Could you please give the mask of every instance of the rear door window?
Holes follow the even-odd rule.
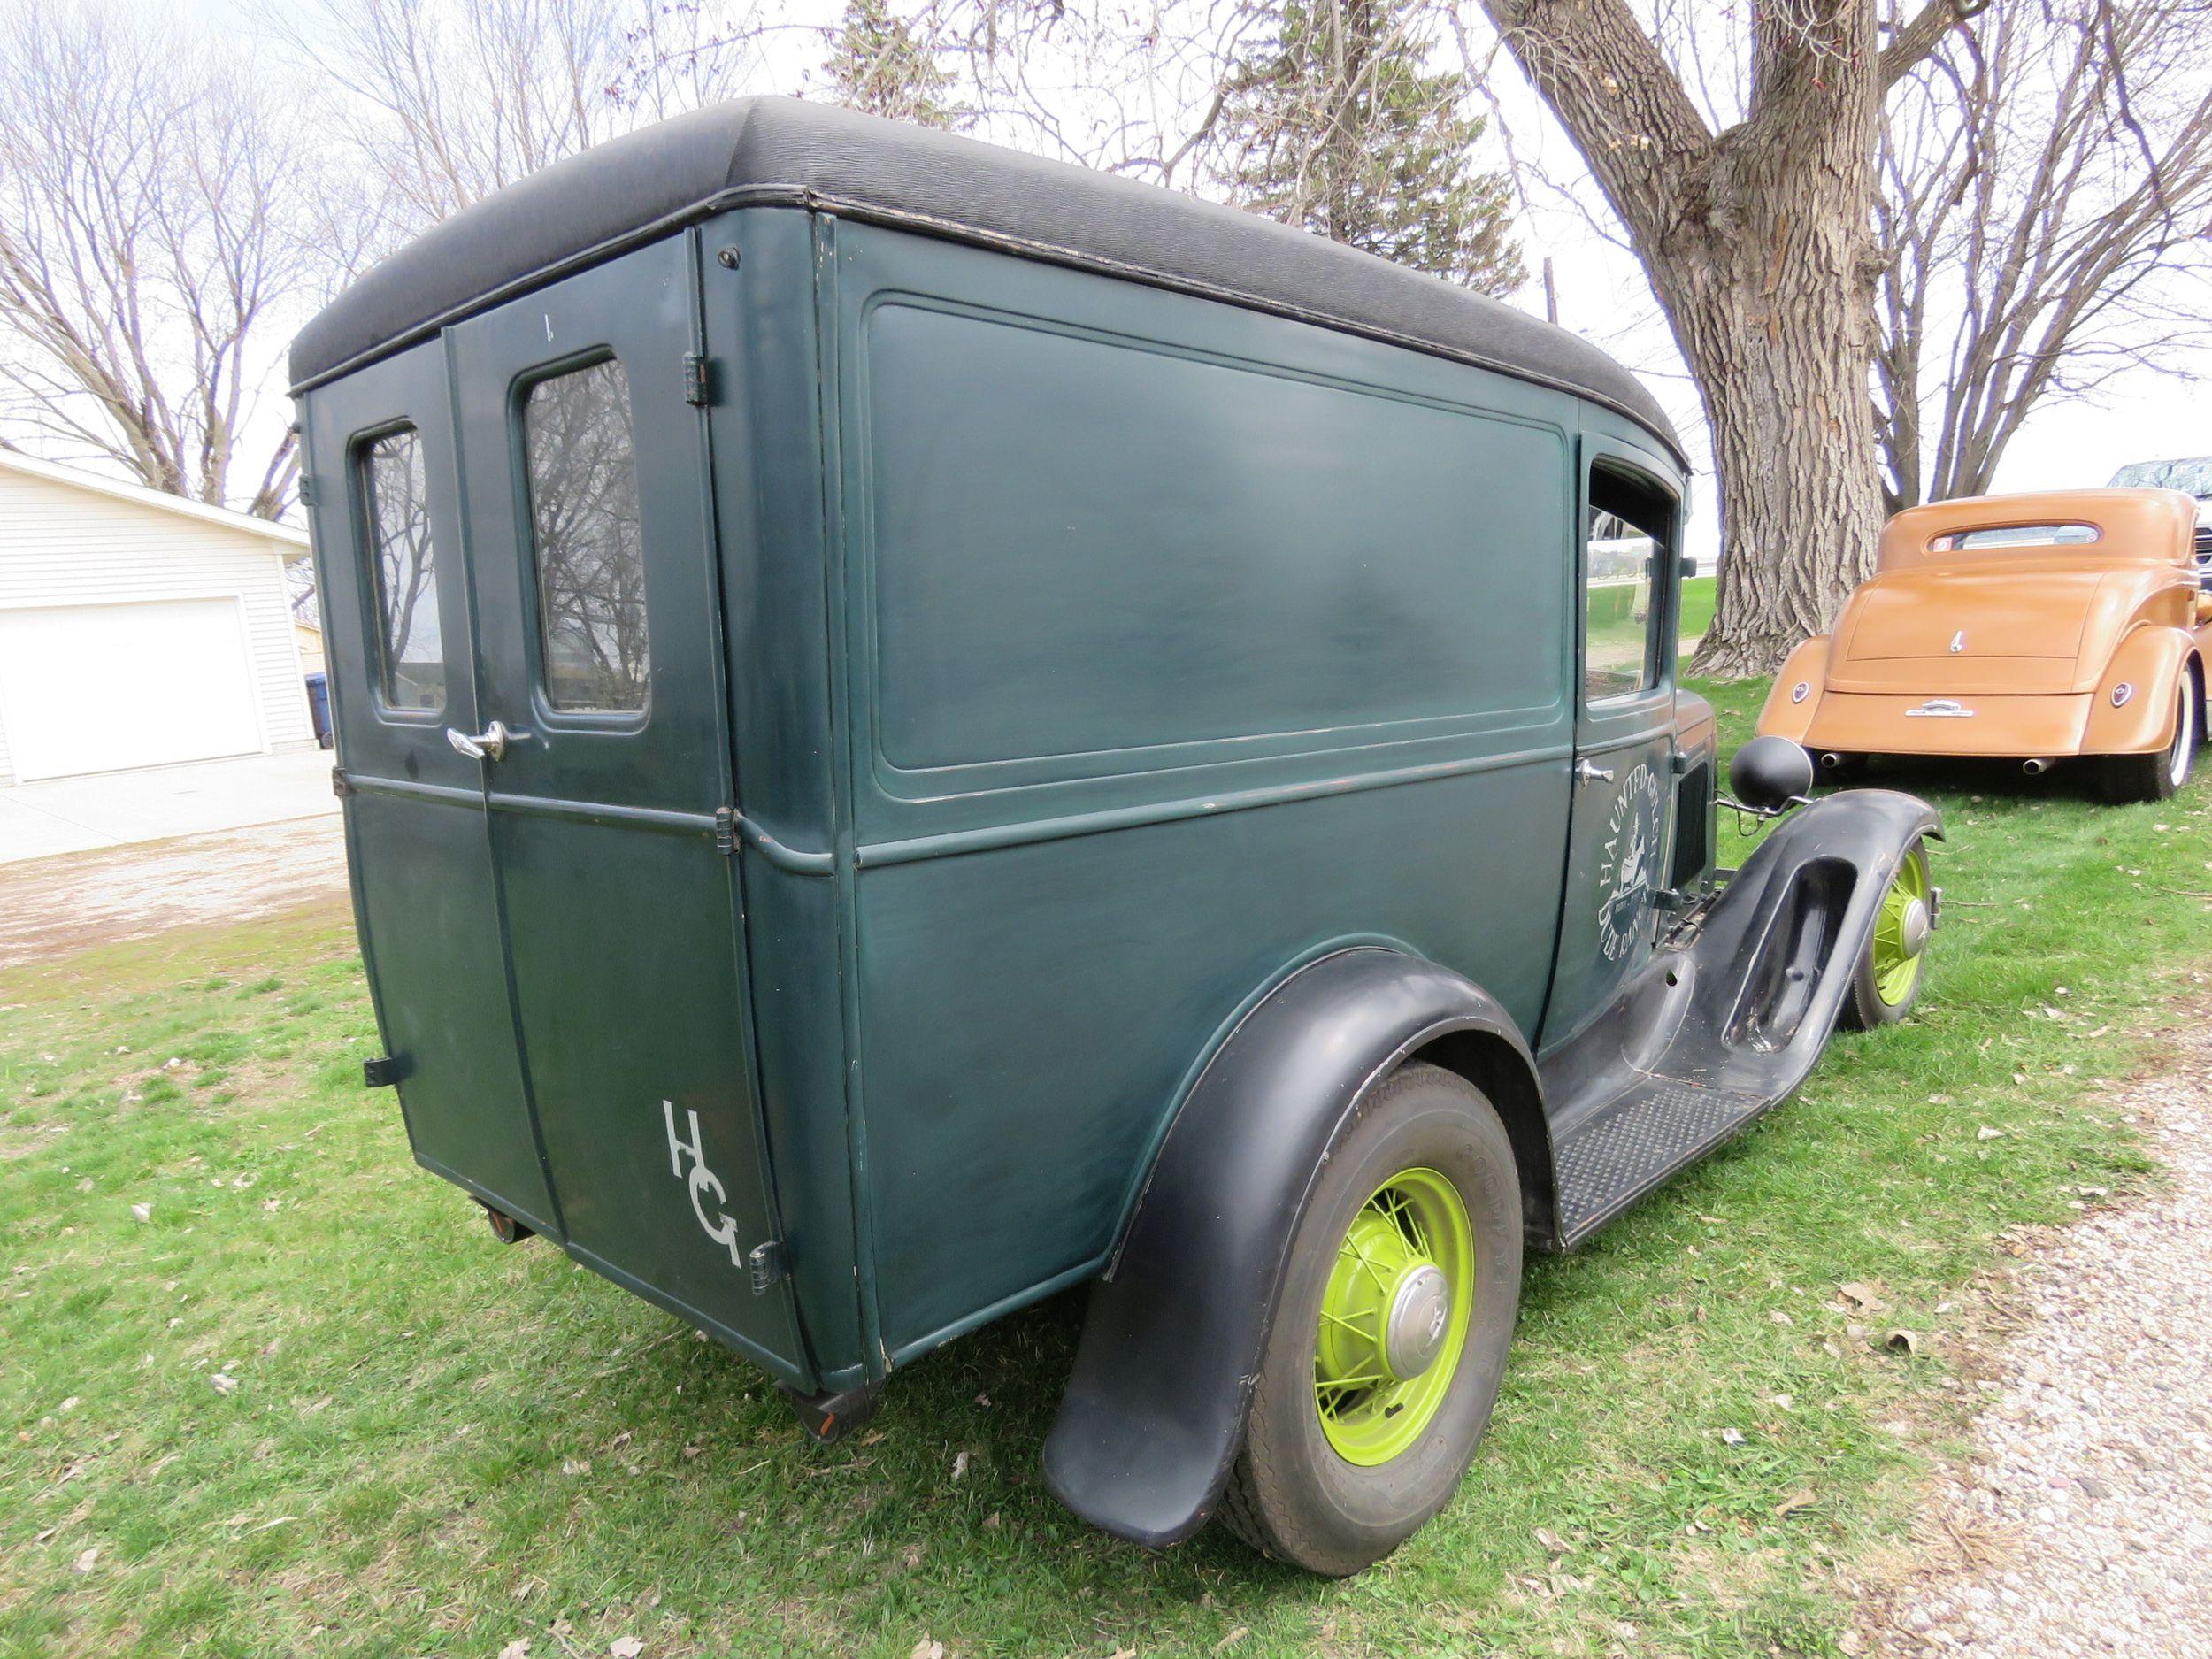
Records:
[[[419,432],[404,426],[372,439],[359,449],[357,478],[372,549],[378,634],[378,689],[386,706],[395,710],[436,713],[446,702],[446,672],[440,625],[434,544],[430,527],[426,472]]]
[[[588,713],[635,713],[646,708],[649,654],[641,520],[628,385],[619,362],[606,359],[538,381],[526,394],[524,425],[536,571],[542,685],[548,702],[556,710]]]

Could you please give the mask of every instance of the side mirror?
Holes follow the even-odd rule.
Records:
[[[1801,745],[1782,736],[1770,735],[1754,738],[1738,749],[1730,764],[1730,785],[1737,800],[1753,811],[1770,816],[1778,814],[1811,793],[1815,782],[1811,758]]]

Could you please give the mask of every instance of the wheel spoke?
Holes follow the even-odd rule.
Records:
[[[1365,1340],[1372,1340],[1379,1333],[1363,1328],[1353,1320],[1324,1308],[1321,1312],[1321,1318]]]
[[[1318,1386],[1347,1394],[1392,1383],[1394,1379],[1386,1372],[1370,1372],[1346,1379],[1333,1379]]]

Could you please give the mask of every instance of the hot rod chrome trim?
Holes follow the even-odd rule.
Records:
[[[1907,718],[1974,718],[1975,711],[1951,699],[1933,699],[1904,711]]]

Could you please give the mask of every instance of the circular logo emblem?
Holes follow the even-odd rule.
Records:
[[[1793,685],[1791,694],[1791,700],[1793,704],[1801,704],[1809,694],[1809,682],[1801,680]]]
[[[1635,941],[1655,887],[1662,817],[1662,787],[1649,765],[1640,763],[1628,774],[1614,801],[1609,817],[1599,872],[1598,933],[1601,949],[1607,960],[1619,960]]]

